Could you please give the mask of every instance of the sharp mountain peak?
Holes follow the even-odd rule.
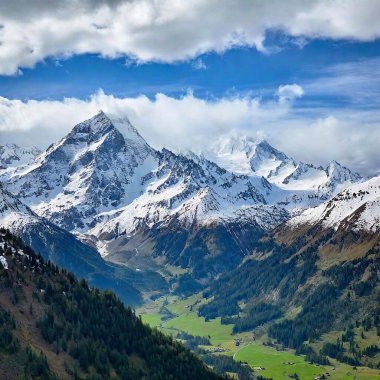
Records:
[[[147,144],[143,137],[142,137],[138,131],[132,124],[127,116],[122,117],[113,115],[109,113],[106,114],[102,109],[97,114],[86,120],[75,125],[71,132],[68,134],[86,133],[90,136],[100,138],[107,134],[111,132],[115,133],[119,133],[127,140],[141,140],[146,144]]]

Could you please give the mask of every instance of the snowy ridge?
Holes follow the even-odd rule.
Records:
[[[8,264],[6,258],[4,256],[0,256],[0,263],[1,263],[3,268],[6,270],[8,269]]]
[[[209,151],[204,152],[204,155],[223,167],[233,172],[248,175],[254,174],[265,177],[271,183],[286,191],[283,204],[292,204],[292,197],[296,197],[298,201],[294,206],[298,209],[313,207],[331,197],[351,184],[362,181],[362,177],[333,160],[326,168],[296,161],[271,146],[267,141],[244,136],[221,137]],[[299,204],[302,197],[304,205]]]
[[[23,165],[29,164],[37,155],[41,153],[39,149],[35,147],[21,147],[15,144],[6,144],[4,145],[0,145],[0,173],[3,173],[16,167]]]
[[[37,217],[37,215],[30,210],[27,206],[17,199],[4,189],[0,183],[0,213],[2,220],[3,220],[16,212],[18,214],[20,219],[22,216],[29,217]]]
[[[39,228],[43,226],[52,231],[59,230],[59,228],[45,220],[32,211],[31,209],[11,194],[0,185],[0,226],[8,229],[14,234],[19,236],[26,230],[33,226]],[[48,245],[47,240],[46,243]]]
[[[117,236],[123,233],[131,234],[139,228],[151,228],[157,223],[167,224],[174,218],[184,226],[189,226],[194,223],[205,225],[226,219],[240,219],[242,215],[241,209],[256,205],[254,209],[257,215],[261,214],[261,209],[273,216],[271,222],[269,216],[262,218],[258,217],[256,223],[273,227],[287,218],[286,211],[269,213],[269,209],[277,210],[271,206],[265,206],[265,195],[269,190],[266,183],[259,178],[251,178],[230,173],[207,160],[199,158],[198,163],[182,155],[176,155],[167,150],[163,150],[159,155],[158,167],[148,177],[145,191],[127,206],[108,212],[98,214],[94,221],[94,227],[88,230],[87,234],[103,237]]]
[[[68,233],[34,213],[31,209],[7,191],[0,184],[0,226],[10,230],[14,235],[30,238],[33,234],[46,247],[51,247],[55,244],[51,239],[53,238],[62,239],[62,236],[68,235]]]
[[[350,186],[328,201],[315,208],[304,211],[302,214],[289,220],[288,225],[294,228],[304,224],[311,225],[321,224],[325,228],[333,228],[336,230],[339,228],[349,228],[355,231],[367,231],[378,232],[380,229],[380,177],[378,176],[367,181]]]

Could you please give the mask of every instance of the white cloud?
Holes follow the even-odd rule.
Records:
[[[0,142],[14,142],[24,145],[36,145],[46,148],[50,143],[55,142],[68,133],[75,124],[94,115],[100,108],[110,114],[128,117],[150,144],[157,148],[166,147],[173,150],[190,149],[197,151],[204,149],[219,135],[237,132],[253,136],[264,135],[275,146],[297,159],[318,164],[325,164],[334,159],[364,174],[373,174],[380,171],[380,158],[377,150],[380,145],[380,110],[371,110],[322,109],[319,117],[305,109],[300,110],[294,107],[292,103],[283,103],[272,100],[264,102],[256,98],[246,97],[237,97],[223,98],[211,101],[197,98],[191,92],[178,99],[160,93],[152,100],[144,96],[133,98],[117,98],[100,91],[87,100],[68,98],[62,101],[38,100],[23,101],[0,98]]]
[[[207,67],[204,61],[200,58],[196,59],[196,60],[192,62],[192,67],[196,70],[206,70],[207,68]]]
[[[280,85],[276,93],[279,99],[279,102],[282,103],[290,102],[294,100],[303,96],[304,95],[304,91],[302,87],[297,84],[287,84],[285,85]]]
[[[111,0],[56,0],[46,1],[2,0],[0,7],[0,74],[14,75],[20,67],[32,67],[38,62],[49,56],[60,58],[83,53],[97,53],[107,57],[128,56],[136,62],[157,61],[171,62],[190,59],[209,51],[222,52],[234,46],[252,46],[265,51],[263,44],[266,29],[279,29],[301,41],[312,38],[351,39],[367,41],[380,37],[380,2],[376,0],[329,0],[288,0],[255,1],[203,0],[188,1],[176,0],[138,0],[133,1]]]

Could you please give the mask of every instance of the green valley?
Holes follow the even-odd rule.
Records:
[[[206,321],[204,317],[198,315],[199,307],[207,303],[206,299],[202,298],[202,294],[197,294],[190,297],[182,299],[176,296],[161,297],[138,308],[136,312],[140,315],[143,321],[165,333],[176,337],[183,332],[191,335],[204,337],[209,339],[211,345],[200,346],[202,350],[208,351],[217,356],[224,355],[232,357],[236,361],[247,363],[254,371],[258,375],[276,380],[285,380],[296,374],[302,379],[313,379],[324,374],[330,379],[335,380],[352,379],[365,380],[380,379],[380,370],[364,367],[355,367],[344,364],[332,359],[330,365],[324,366],[308,362],[304,355],[296,355],[294,350],[286,349],[281,349],[268,338],[265,328],[261,326],[253,331],[233,334],[233,325],[224,325],[219,318]],[[166,310],[172,313],[169,318]]]

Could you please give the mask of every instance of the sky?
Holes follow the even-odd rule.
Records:
[[[364,175],[380,173],[380,0],[326,0],[290,0],[286,2],[277,0],[195,0],[188,2],[173,0],[91,0],[49,1],[3,0],[0,4],[0,143],[14,142],[20,145],[36,145],[42,149],[63,137],[77,123],[92,116],[100,109],[111,115],[127,116],[151,145],[158,149],[164,146],[175,151],[189,149],[199,152],[220,136],[234,134],[264,137],[274,146],[298,160],[324,165],[334,159]]]

